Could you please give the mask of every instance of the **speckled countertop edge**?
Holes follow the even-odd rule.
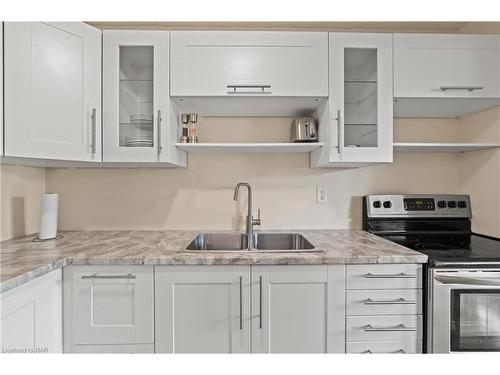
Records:
[[[427,256],[361,230],[293,230],[263,230],[262,233],[281,232],[296,232],[305,236],[321,252],[301,253],[268,253],[212,252],[194,253],[183,251],[188,243],[201,231],[187,230],[168,230],[152,231],[130,230],[106,231],[74,231],[62,232],[63,240],[33,243],[33,236],[27,236],[1,242],[0,294],[4,292],[66,265],[287,265],[354,264],[427,263]],[[231,233],[236,231],[209,231]]]

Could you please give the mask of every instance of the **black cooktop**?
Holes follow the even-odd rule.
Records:
[[[500,264],[500,239],[485,236],[476,234],[427,234],[399,234],[383,235],[384,238],[425,254],[429,257],[429,264],[434,265],[451,263],[455,264],[464,263],[496,263]]]

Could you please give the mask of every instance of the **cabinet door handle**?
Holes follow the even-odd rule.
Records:
[[[98,275],[97,273],[93,273],[95,274],[81,276],[81,279],[136,279],[136,275],[135,275],[131,273],[124,275]]]
[[[239,278],[239,292],[240,298],[239,303],[240,313],[240,317],[239,321],[240,329],[241,331],[243,328],[243,295],[242,297],[243,289],[242,285],[243,279],[243,278],[241,275]]]
[[[261,276],[259,276],[259,328],[262,329],[263,325],[262,326],[263,319],[262,315],[263,309],[263,277]]]
[[[401,349],[398,349],[398,350],[391,352],[388,353],[395,353],[393,354],[400,353],[404,354],[406,353],[405,350]],[[362,354],[374,354],[372,350],[370,349],[363,351]]]
[[[161,138],[161,125],[162,119],[161,114],[161,110],[158,110],[157,115],[157,148],[158,160],[162,151]]]
[[[92,154],[95,154],[96,152],[96,108],[92,108],[91,115],[91,150]]]
[[[230,94],[243,94],[247,93],[260,94],[271,94],[271,85],[267,84],[230,84],[226,86],[228,90],[227,93]]]
[[[482,86],[476,86],[473,85],[469,86],[440,86],[440,90],[442,91],[455,90],[462,90],[471,92],[475,90],[482,90],[485,88]]]
[[[401,298],[393,300],[374,300],[370,298],[368,298],[363,301],[365,305],[375,305],[396,304],[416,304],[416,300],[408,300],[404,298]]]
[[[340,155],[341,152],[341,140],[342,142],[341,130],[342,126],[341,121],[341,112],[339,109],[337,112],[336,122],[337,121],[337,138],[338,143],[337,150]]]
[[[379,332],[400,331],[415,331],[418,329],[415,327],[408,327],[403,324],[400,324],[396,326],[392,327],[374,327],[370,324],[368,324],[363,327],[365,332]]]
[[[376,274],[368,273],[364,275],[364,278],[417,278],[417,275],[405,274],[407,273],[402,272],[401,273],[395,274]]]

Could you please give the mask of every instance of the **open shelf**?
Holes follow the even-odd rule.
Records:
[[[494,148],[500,148],[500,144],[480,143],[398,143],[393,143],[394,152],[407,153],[458,153],[463,152],[480,150]]]
[[[176,143],[175,146],[180,149],[189,153],[258,153],[305,153],[310,152],[318,148],[323,146],[323,143],[319,143],[314,143]]]

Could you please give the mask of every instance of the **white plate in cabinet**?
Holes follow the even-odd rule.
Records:
[[[187,96],[279,96],[291,96],[302,97],[315,96],[324,97],[328,96],[328,34],[321,32],[277,32],[255,31],[172,31],[171,36],[171,78],[170,93],[172,97]]]
[[[459,97],[466,98],[500,98],[500,35],[456,35],[434,34],[394,34],[394,97],[403,97],[426,98],[432,97],[439,98]]]
[[[346,317],[346,342],[357,341],[397,341],[422,340],[422,315],[394,315],[392,316],[350,316]]]
[[[348,342],[346,345],[346,353],[351,354],[415,354],[422,353],[422,341],[381,341],[379,342]]]
[[[374,264],[372,265],[348,265],[346,268],[346,289],[417,289],[422,287],[422,266],[418,264]]]
[[[385,315],[422,314],[422,290],[414,289],[398,290],[392,289],[390,290],[348,290],[346,293],[346,315]]]
[[[109,266],[72,266],[64,268],[64,338],[65,352],[73,352],[73,344],[130,344],[154,344],[154,313],[153,268],[148,266],[125,266],[111,265]]]

